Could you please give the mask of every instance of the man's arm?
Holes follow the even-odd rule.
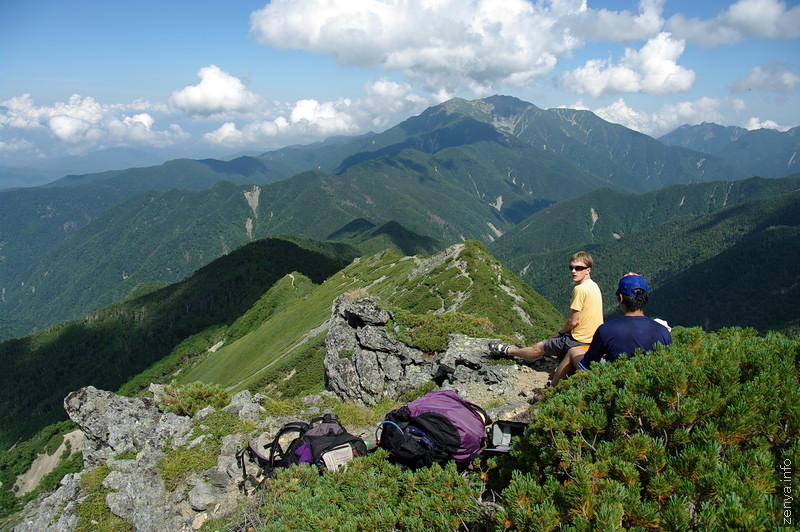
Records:
[[[558,332],[559,335],[568,333],[574,329],[578,325],[580,318],[581,312],[578,310],[570,309],[570,313],[565,323],[562,327]]]

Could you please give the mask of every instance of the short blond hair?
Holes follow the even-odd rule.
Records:
[[[572,255],[569,262],[581,262],[585,264],[589,268],[593,268],[593,261],[592,256],[588,253],[584,251],[579,251]]]

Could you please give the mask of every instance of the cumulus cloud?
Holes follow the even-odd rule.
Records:
[[[228,147],[239,147],[263,144],[279,136],[297,141],[309,141],[337,135],[353,135],[369,130],[381,129],[411,114],[419,112],[427,106],[436,103],[433,99],[421,97],[414,93],[410,84],[393,81],[386,78],[367,82],[364,88],[365,97],[358,99],[343,98],[331,101],[320,101],[313,99],[303,99],[287,105],[282,105],[275,110],[275,118],[255,120],[240,127],[233,122],[227,122],[215,130],[205,134],[203,138],[206,142]]]
[[[583,38],[594,40],[623,41],[630,40],[645,40],[653,37],[659,33],[664,23],[662,16],[665,0],[640,0],[638,13],[634,14],[627,10],[613,11],[604,8],[597,10],[588,8],[585,1],[576,14],[572,9],[562,18],[561,23],[567,26],[577,35]]]
[[[628,48],[618,64],[614,64],[607,60],[589,60],[583,67],[560,74],[556,81],[561,88],[570,92],[598,97],[622,93],[644,93],[656,95],[672,94],[689,90],[695,82],[695,72],[676,64],[684,50],[685,42],[673,40],[669,33],[663,32],[650,40],[638,51]]]
[[[233,122],[226,122],[216,130],[205,134],[203,138],[209,143],[227,146],[237,146],[243,144],[243,134]]]
[[[165,131],[159,131],[154,128],[155,120],[152,115],[146,112],[127,114],[128,111],[164,108],[141,101],[126,105],[104,105],[92,98],[74,94],[65,102],[57,102],[51,106],[37,106],[30,95],[26,94],[0,103],[0,126],[22,130],[46,130],[52,137],[65,144],[72,145],[84,144],[86,149],[106,146],[110,143],[122,143],[133,142],[153,146],[162,146],[169,145],[187,136],[180,128],[172,127]]]
[[[667,22],[667,27],[678,37],[710,47],[735,43],[749,37],[757,37],[779,39],[790,39],[800,37],[800,5],[788,8],[785,2],[777,0],[740,0],[711,19],[703,20],[696,18],[687,19],[681,14],[674,15]]]
[[[742,93],[751,90],[756,90],[768,92],[791,93],[800,90],[800,75],[790,70],[786,64],[776,61],[774,61],[769,64],[752,68],[746,76],[735,83],[733,87],[734,92]]]
[[[605,120],[623,125],[627,127],[655,137],[663,135],[672,131],[683,124],[698,124],[704,122],[720,122],[724,119],[719,109],[722,105],[727,103],[732,105],[735,103],[713,98],[701,98],[697,100],[664,105],[657,111],[653,113],[646,113],[637,111],[630,106],[621,98],[608,106],[592,110],[599,116]],[[581,101],[577,105],[584,106]]]
[[[257,109],[261,103],[261,98],[247,89],[241,80],[225,72],[215,65],[211,65],[198,70],[200,81],[197,85],[188,86],[172,93],[169,100],[174,107],[190,115],[208,116],[232,113],[246,113]]]
[[[552,1],[547,5],[526,0],[409,0],[401,2],[334,0],[272,1],[251,15],[251,32],[259,43],[273,47],[305,50],[334,56],[341,64],[403,72],[411,78],[422,82],[430,93],[443,90],[451,94],[465,88],[480,96],[490,93],[497,83],[519,86],[547,76],[556,64],[558,55],[567,53],[581,45],[580,39],[572,35],[568,27],[558,23],[559,17],[579,16],[584,4],[573,0]]]
[[[762,121],[757,117],[751,117],[745,125],[744,127],[749,130],[764,129],[774,129],[780,131],[787,131],[790,127],[780,125],[776,122],[771,120],[766,120]]]

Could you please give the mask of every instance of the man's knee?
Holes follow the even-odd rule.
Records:
[[[571,348],[568,352],[568,356],[572,364],[577,367],[578,363],[583,359],[587,351],[583,346],[579,346]]]

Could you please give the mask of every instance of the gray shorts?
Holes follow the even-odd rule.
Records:
[[[553,356],[564,356],[570,348],[578,346],[584,346],[589,345],[584,343],[576,341],[570,334],[565,334],[545,340],[543,347],[545,354]]]

